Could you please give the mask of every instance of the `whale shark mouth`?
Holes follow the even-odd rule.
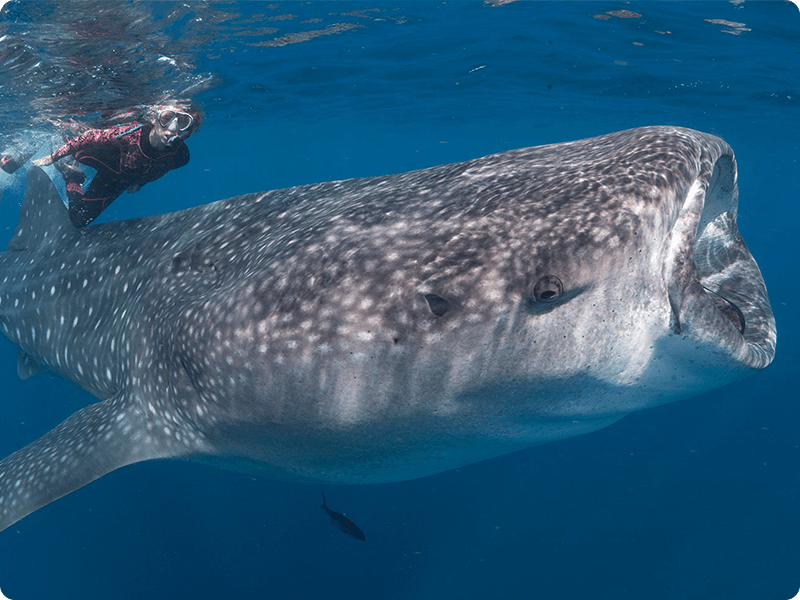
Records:
[[[732,154],[722,154],[713,164],[713,170],[698,177],[690,188],[667,243],[664,273],[672,313],[670,323],[673,333],[698,341],[716,345],[720,351],[746,366],[758,369],[766,367],[774,357],[776,338],[775,323],[762,275],[740,234],[736,222],[738,199],[736,164]]]

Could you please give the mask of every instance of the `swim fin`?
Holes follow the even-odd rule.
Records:
[[[16,171],[32,157],[36,152],[38,148],[38,144],[26,144],[13,148],[7,148],[4,152],[0,153],[0,169],[12,175]]]

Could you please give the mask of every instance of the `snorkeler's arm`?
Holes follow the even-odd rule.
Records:
[[[118,126],[100,129],[92,129],[87,131],[80,135],[70,139],[60,148],[51,155],[53,162],[54,162],[68,155],[73,155],[82,149],[116,143],[116,139],[131,129],[130,124],[123,126]]]

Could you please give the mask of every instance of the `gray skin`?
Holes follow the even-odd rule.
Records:
[[[647,127],[579,141],[511,151],[464,162],[395,175],[318,184],[237,197],[167,215],[74,229],[48,177],[32,168],[18,228],[0,262],[0,329],[19,349],[19,371],[23,378],[47,369],[99,398],[38,440],[0,462],[0,529],[118,467],[149,459],[186,457],[238,470],[308,482],[375,483],[421,477],[538,444],[597,430],[636,410],[692,396],[729,383],[769,364],[775,354],[775,326],[763,278],[735,226],[738,195],[733,150],[717,137],[674,127]]]

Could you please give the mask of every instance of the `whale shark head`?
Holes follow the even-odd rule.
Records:
[[[187,457],[233,469],[302,481],[369,483],[420,477],[548,441],[594,431],[636,410],[688,397],[734,381],[769,364],[775,354],[775,326],[763,279],[736,226],[738,194],[734,153],[720,138],[685,129],[653,126],[562,144],[516,150],[404,174],[310,185],[233,198],[171,214],[74,230],[50,181],[39,169],[31,169],[19,226],[0,262],[0,329],[19,349],[19,373],[54,372],[100,398],[36,441],[0,462],[0,530],[61,496],[125,464],[156,458]]]

